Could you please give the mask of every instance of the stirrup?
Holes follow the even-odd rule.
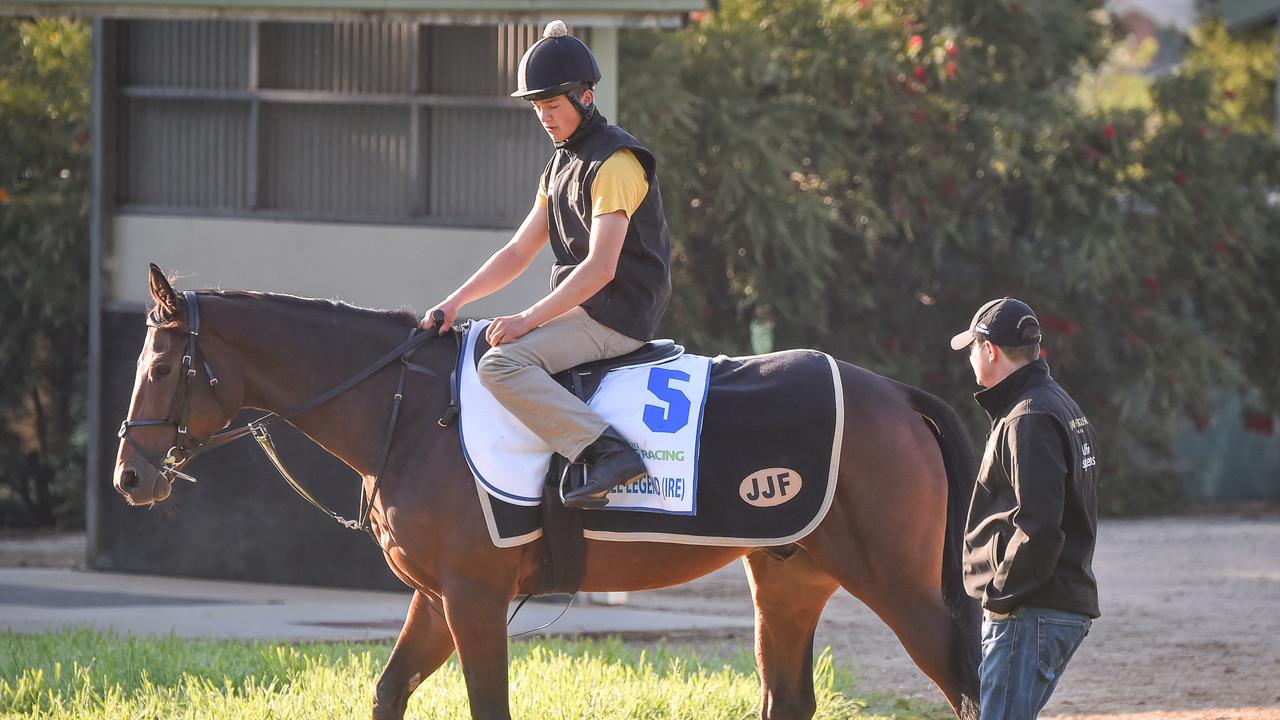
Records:
[[[608,498],[603,494],[599,496],[589,496],[582,498],[575,498],[571,503],[566,498],[565,488],[568,483],[571,468],[578,465],[582,467],[583,488],[589,483],[588,464],[584,462],[566,462],[558,486],[558,492],[561,502],[567,507],[578,509],[590,510],[604,508],[609,502]],[[608,489],[603,492],[607,493]]]

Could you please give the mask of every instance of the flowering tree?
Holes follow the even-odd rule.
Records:
[[[1187,72],[1156,84],[1151,109],[1088,112],[1075,99],[1080,73],[1097,66],[1109,49],[1110,23],[1097,2],[797,0],[782,14],[762,0],[728,0],[718,12],[674,35],[632,34],[624,44],[623,122],[657,153],[676,244],[675,295],[666,330],[708,353],[750,350],[753,328],[770,327],[776,347],[814,346],[942,395],[973,415],[975,436],[985,437],[985,423],[967,394],[975,387],[966,361],[945,343],[983,301],[1006,294],[1022,297],[1040,312],[1052,369],[1097,425],[1109,464],[1103,504],[1115,512],[1169,507],[1179,496],[1170,444],[1180,418],[1205,418],[1216,388],[1235,387],[1253,397],[1256,430],[1280,407],[1280,343],[1267,329],[1277,325],[1280,216],[1267,194],[1280,187],[1280,154],[1270,138],[1242,131],[1217,111],[1221,98],[1207,72]]]

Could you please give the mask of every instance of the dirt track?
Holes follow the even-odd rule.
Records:
[[[1071,664],[1043,717],[1078,720],[1280,720],[1280,516],[1273,512],[1264,518],[1198,517],[1146,520],[1103,520],[1095,563],[1103,614]],[[837,662],[853,669],[865,689],[938,701],[941,696],[911,662],[887,628],[861,604],[841,590],[828,605],[817,636],[817,647],[832,646]],[[711,614],[750,615],[751,607],[742,567],[736,563],[716,573],[678,588],[630,594],[632,606]],[[84,535],[4,539],[0,544],[0,565],[76,566],[84,559]],[[696,641],[705,647],[750,646],[751,637]]]
[[[1103,614],[1071,663],[1043,717],[1111,720],[1280,719],[1280,518],[1191,518],[1103,521],[1095,562]],[[817,647],[831,646],[838,662],[852,668],[867,689],[940,701],[941,696],[914,666],[886,627],[860,603],[841,590],[828,605],[817,635]],[[634,606],[732,614],[751,612],[745,576],[736,563],[708,577],[677,588],[631,594]],[[748,638],[718,642],[751,642]]]

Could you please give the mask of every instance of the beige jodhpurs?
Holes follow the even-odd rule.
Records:
[[[640,348],[645,343],[622,334],[595,321],[580,307],[576,307],[515,340],[492,348],[481,358],[477,368],[480,381],[506,409],[562,456],[574,461],[609,426],[596,412],[552,379],[550,375],[583,363],[622,355]]]

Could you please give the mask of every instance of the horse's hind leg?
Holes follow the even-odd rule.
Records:
[[[817,709],[813,681],[813,649],[814,635],[822,610],[838,585],[837,581],[817,568],[807,553],[802,551],[786,560],[779,560],[762,552],[754,552],[744,557],[755,607],[756,653],[762,684],[761,716],[763,720],[809,720]]]
[[[959,718],[976,720],[976,710],[969,699],[976,697],[976,669],[967,667],[963,660],[966,654],[964,634],[946,606],[940,586],[940,556],[941,528],[925,533],[905,522],[892,525],[899,530],[900,536],[867,543],[861,551],[842,543],[826,544],[815,538],[807,545],[817,565],[837,578],[842,586],[865,604],[889,626],[917,666],[941,689]]]
[[[405,622],[392,653],[376,685],[373,709],[373,720],[399,720],[403,718],[409,697],[421,682],[430,675],[452,654],[454,647],[453,640],[441,611],[440,598],[417,591],[413,596]]]

